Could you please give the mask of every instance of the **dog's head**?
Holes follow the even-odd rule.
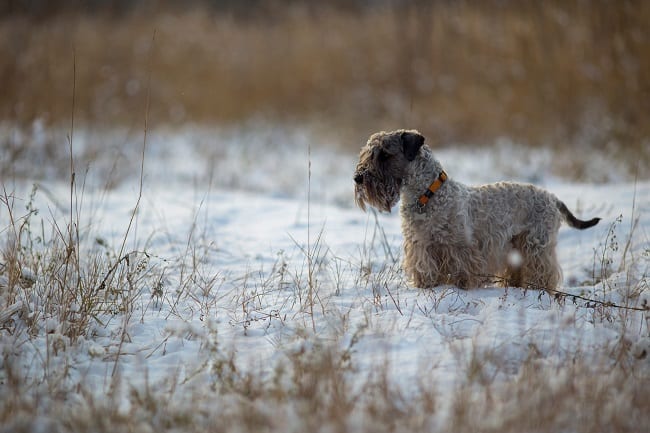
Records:
[[[361,150],[358,163],[354,174],[355,188],[355,202],[364,211],[366,204],[373,206],[380,210],[389,212],[399,199],[399,193],[402,181],[407,173],[409,164],[415,159],[424,143],[424,137],[418,132],[414,130],[399,130],[390,132],[379,132],[372,135],[365,146]]]

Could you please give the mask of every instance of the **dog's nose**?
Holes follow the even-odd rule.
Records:
[[[363,182],[363,175],[359,173],[358,173],[354,175],[354,180],[356,184],[362,184]]]

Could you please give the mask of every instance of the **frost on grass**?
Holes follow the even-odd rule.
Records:
[[[400,269],[400,232],[398,216],[365,214],[327,199],[306,199],[273,192],[272,179],[263,194],[219,189],[186,191],[187,185],[151,184],[145,189],[141,205],[134,214],[135,195],[124,190],[85,190],[83,198],[70,195],[69,185],[50,184],[47,190],[5,191],[0,200],[0,424],[3,431],[391,431],[643,431],[649,428],[650,370],[648,351],[648,266],[650,258],[647,236],[650,184],[590,186],[557,183],[553,189],[566,201],[591,203],[609,223],[588,232],[560,231],[558,252],[567,282],[559,295],[515,288],[462,291],[450,286],[420,291],[409,286]],[[246,171],[239,157],[227,156],[233,170]],[[125,228],[133,214],[137,229],[125,236]],[[602,189],[613,202],[605,207]]]

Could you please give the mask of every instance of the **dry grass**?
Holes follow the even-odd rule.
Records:
[[[595,353],[583,353],[580,348],[556,358],[540,357],[533,344],[528,356],[506,382],[492,372],[505,360],[496,350],[459,355],[457,371],[464,379],[454,388],[438,386],[424,368],[419,389],[403,389],[388,362],[376,362],[371,370],[361,368],[356,346],[367,334],[363,323],[350,333],[349,311],[341,316],[338,332],[324,339],[313,332],[315,315],[326,316],[328,305],[320,293],[339,293],[344,274],[351,275],[352,289],[365,294],[372,311],[401,310],[401,299],[390,288],[403,288],[396,257],[378,221],[354,264],[332,256],[319,231],[302,250],[304,266],[295,271],[288,270],[280,254],[268,277],[252,282],[254,272],[241,276],[215,274],[206,259],[212,252],[202,241],[194,220],[179,256],[166,261],[143,251],[127,252],[128,228],[120,246],[93,237],[93,228],[86,219],[82,186],[75,181],[73,159],[70,155],[70,198],[61,218],[40,218],[30,198],[23,204],[2,184],[0,241],[0,432],[27,432],[42,430],[57,432],[184,431],[208,432],[311,431],[425,432],[430,431],[469,432],[644,431],[650,429],[650,392],[646,353],[634,354],[625,338],[627,318],[605,308],[598,313],[624,324],[618,347],[600,349]],[[245,333],[253,320],[282,321],[284,316],[269,304],[296,305],[294,322],[303,324],[278,351],[283,360],[272,372],[253,369],[222,344],[216,330],[207,321],[201,332],[179,330],[185,343],[198,339],[206,361],[198,369],[136,386],[120,375],[118,364],[134,355],[124,349],[130,338],[130,325],[147,319],[146,312],[164,305],[170,316],[181,317],[180,301],[196,303],[192,319],[215,315],[224,285],[229,285],[236,310],[226,312]],[[25,101],[9,118],[25,121],[40,116],[44,104],[52,123],[70,118],[70,105],[59,101],[70,97],[69,63],[56,61],[62,33],[75,45],[77,113],[86,121],[134,121],[123,114],[144,112],[143,88],[131,96],[108,92],[108,100],[95,92],[97,65],[105,65],[106,55],[118,58],[139,42],[150,43],[152,29],[137,29],[151,24],[138,14],[122,18],[130,32],[142,31],[140,39],[109,32],[109,41],[122,40],[123,50],[96,51],[100,40],[89,40],[93,31],[108,30],[110,18],[67,16],[51,17],[50,26],[32,28],[33,23],[22,23],[35,32],[24,42],[27,53],[39,46],[52,61],[38,71],[52,83],[58,72],[65,85],[39,88],[39,79],[29,86],[6,87],[6,92],[26,93],[7,99]],[[154,51],[174,44],[171,31],[157,25],[166,20],[190,20],[197,31],[175,36],[182,40],[175,54],[191,61],[193,57],[183,38],[196,38],[198,46],[212,30],[205,14],[155,15],[157,34]],[[170,108],[183,96],[175,85],[162,84],[166,64],[161,50],[152,74],[151,117],[161,121],[173,117]],[[232,119],[219,111],[227,108],[209,98],[196,98],[196,103],[216,104],[193,111],[190,97],[182,102],[185,119],[214,121],[213,115],[234,121],[252,114],[243,108],[249,101],[233,105]],[[74,354],[84,349],[108,365],[103,385],[107,394],[99,396],[94,384],[85,381]],[[333,22],[386,19],[384,28],[396,32],[396,12],[380,10],[359,16],[330,11]],[[221,35],[239,40],[244,30],[260,45],[264,40],[258,27],[231,20],[232,32]],[[239,90],[276,109],[274,97],[244,86]],[[271,26],[281,35],[286,24],[304,25],[304,21],[290,14]],[[446,292],[433,293],[427,314],[434,314]],[[114,69],[118,90],[132,78]],[[297,104],[313,104],[310,81],[305,83],[305,98]],[[256,74],[266,85],[281,76],[270,71],[269,76]],[[307,38],[290,39],[297,45],[318,43]],[[168,67],[198,71],[174,60]],[[137,51],[130,60],[136,65],[146,57]],[[246,62],[263,62],[263,56],[244,57]],[[3,32],[17,23],[16,17],[1,27]],[[295,90],[293,81],[288,81],[285,96]],[[607,268],[609,257],[603,251],[601,266]],[[378,269],[374,256],[389,264]],[[102,340],[101,332],[110,329],[113,335]],[[71,127],[68,150],[74,153]],[[154,375],[144,363],[143,376]],[[300,112],[289,98],[287,108]],[[215,84],[214,92],[231,92]],[[241,78],[250,85],[256,77]],[[116,110],[101,111],[113,103]],[[309,36],[309,25],[300,31]],[[174,289],[164,286],[170,278]],[[105,348],[95,341],[109,342]]]
[[[236,359],[216,353],[210,381],[202,383],[183,384],[179,378],[170,377],[167,382],[140,389],[114,379],[115,386],[122,389],[125,399],[120,399],[121,393],[113,392],[100,399],[84,385],[70,390],[57,383],[48,389],[14,375],[11,355],[3,359],[6,375],[0,409],[3,431],[28,432],[39,426],[58,432],[174,431],[205,432],[311,431],[318,432],[419,432],[436,431],[461,432],[553,432],[562,431],[587,432],[645,432],[650,426],[647,415],[650,405],[647,377],[640,376],[619,366],[611,368],[592,362],[568,362],[564,365],[548,366],[532,357],[522,365],[520,373],[507,382],[469,382],[457,388],[452,394],[440,392],[424,375],[422,388],[415,390],[405,390],[388,377],[387,369],[381,367],[372,373],[356,371],[346,365],[346,352],[327,346],[287,354],[285,366],[270,375],[259,372],[242,372]],[[353,387],[354,375],[367,375],[360,387]],[[449,415],[440,409],[451,405]]]
[[[139,126],[143,121],[131,114],[143,112],[148,59],[151,55],[151,125],[191,122],[228,124],[259,116],[276,121],[312,122],[326,128],[335,126],[352,134],[356,151],[359,138],[374,130],[413,126],[438,139],[485,143],[506,135],[528,144],[587,144],[593,147],[648,158],[650,98],[650,3],[633,1],[467,2],[431,2],[423,1],[381,7],[345,8],[309,5],[262,9],[266,12],[238,14],[204,8],[145,8],[118,15],[74,13],[70,10],[37,18],[19,14],[0,16],[0,82],[4,83],[0,100],[1,118],[26,124],[39,117],[51,124],[69,119],[73,51],[77,65],[77,118],[82,122]]]
[[[342,264],[328,250],[320,234],[300,253],[304,255],[302,270],[289,270],[281,253],[266,279],[255,282],[246,277],[216,275],[204,268],[209,252],[196,225],[189,227],[185,250],[160,268],[160,259],[144,253],[120,254],[101,241],[89,242],[91,231],[79,238],[74,229],[83,225],[83,209],[71,216],[66,227],[51,226],[51,234],[36,230],[37,210],[30,203],[21,215],[11,194],[5,193],[0,201],[3,213],[10,216],[3,238],[0,290],[0,312],[20,299],[29,300],[29,307],[0,324],[0,341],[4,344],[0,360],[0,432],[28,432],[40,429],[56,432],[186,431],[203,432],[313,431],[318,432],[543,432],[638,432],[650,429],[650,383],[646,354],[634,354],[625,340],[627,318],[608,308],[598,312],[622,324],[621,345],[588,352],[579,347],[554,357],[542,355],[533,342],[526,357],[505,380],[498,374],[510,360],[496,348],[486,351],[477,347],[457,352],[457,373],[463,378],[454,387],[440,386],[430,374],[435,368],[424,365],[418,389],[405,388],[387,360],[375,363],[372,369],[361,368],[357,345],[368,335],[367,323],[358,324],[355,331],[344,316],[337,334],[324,338],[312,332],[314,313],[328,308],[318,293],[337,291],[342,266],[346,266],[355,289],[365,293],[374,311],[400,310],[400,301],[388,288],[404,289],[393,251],[376,219],[357,262]],[[176,331],[183,340],[198,339],[207,355],[196,371],[174,374],[138,387],[109,369],[105,380],[106,394],[99,396],[91,383],[75,378],[74,352],[86,344],[109,364],[134,356],[121,350],[131,324],[149,319],[145,312],[166,302],[174,316],[179,299],[195,301],[205,332],[191,331],[192,325]],[[287,305],[298,302],[296,313],[305,316],[302,329],[277,349],[283,360],[271,371],[253,368],[222,344],[216,328],[203,318],[217,315],[216,299],[224,297],[223,286],[226,279],[242,312],[230,312],[243,320],[230,326],[248,328],[252,320],[283,321],[280,312],[266,314],[266,297]],[[108,327],[101,320],[112,316],[117,325],[110,347],[97,348],[95,330]],[[607,234],[601,266],[605,266],[605,258],[619,251]],[[175,293],[160,284],[164,273],[173,274]],[[45,336],[46,347],[33,351],[30,340]],[[433,309],[438,301],[450,294],[443,290],[430,294]],[[25,372],[24,366],[34,364],[44,368]],[[145,363],[142,375],[154,374]],[[389,263],[381,268],[372,258]],[[72,209],[76,208],[76,195],[71,195]],[[34,351],[40,358],[27,361]],[[459,344],[451,335],[448,345]]]

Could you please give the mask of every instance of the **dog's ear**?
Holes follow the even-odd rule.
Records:
[[[402,144],[402,149],[405,156],[408,161],[413,161],[417,155],[420,149],[424,143],[425,138],[420,134],[416,131],[403,131],[400,136]]]

